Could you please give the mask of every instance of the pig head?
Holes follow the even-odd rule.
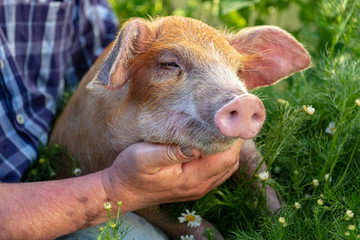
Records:
[[[298,71],[304,70],[310,66],[310,57],[301,45],[290,34],[276,27],[268,26],[246,28],[234,34],[220,32],[200,21],[183,17],[171,16],[153,20],[133,19],[124,24],[116,40],[105,51],[86,75],[58,121],[53,131],[50,142],[63,145],[77,161],[77,165],[86,173],[93,172],[110,166],[116,155],[132,143],[143,141],[157,143],[176,144],[187,147],[195,147],[206,153],[213,153],[227,149],[238,139],[251,139],[259,132],[265,119],[265,109],[260,99],[247,91],[251,89],[270,85]]]

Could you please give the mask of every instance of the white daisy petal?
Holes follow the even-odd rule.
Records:
[[[179,222],[182,223],[186,222],[187,221],[185,216],[181,217],[178,217]]]
[[[192,235],[186,235],[184,236],[183,234],[181,237],[180,235],[180,240],[195,240],[194,236]]]
[[[303,105],[303,108],[305,112],[309,115],[313,115],[315,111],[315,108],[312,107],[312,105],[307,105],[309,106]]]

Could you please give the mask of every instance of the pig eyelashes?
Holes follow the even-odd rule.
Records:
[[[175,68],[179,68],[178,64],[174,62],[163,62],[165,63],[160,63],[161,68],[167,70],[171,70]]]

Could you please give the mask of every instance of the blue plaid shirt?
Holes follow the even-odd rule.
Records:
[[[0,0],[0,182],[18,182],[28,167],[37,157],[37,149],[40,144],[46,145],[55,112],[57,99],[61,98],[65,84],[74,90],[82,75],[86,72],[103,48],[113,40],[118,28],[118,23],[106,0],[65,0],[61,1],[39,0]]]

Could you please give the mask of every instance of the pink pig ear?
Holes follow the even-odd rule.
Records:
[[[150,29],[146,20],[138,19],[133,19],[124,24],[115,41],[112,49],[106,60],[104,65],[95,78],[87,86],[88,89],[96,88],[100,85],[113,89],[121,88],[125,84],[128,79],[128,64],[132,59],[146,50],[150,44],[153,36],[151,29]]]
[[[228,38],[231,45],[240,53],[244,56],[244,61],[241,66],[242,70],[239,77],[244,80],[248,89],[252,89],[257,87],[270,85],[296,72],[309,68],[311,64],[310,56],[299,42],[287,32],[277,27],[271,26],[248,27],[240,31],[235,35]]]

